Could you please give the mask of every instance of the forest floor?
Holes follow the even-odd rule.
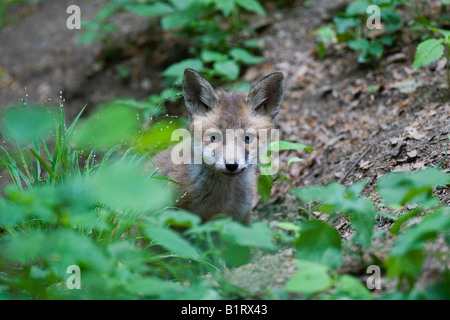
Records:
[[[332,47],[323,61],[317,57],[317,45],[313,31],[323,25],[331,22],[335,14],[345,9],[345,1],[316,0],[314,6],[305,6],[303,1],[295,1],[291,8],[271,10],[264,27],[258,30],[258,37],[264,41],[263,62],[247,69],[241,79],[254,83],[263,73],[279,70],[284,73],[286,86],[285,97],[277,122],[283,140],[300,142],[314,148],[313,152],[286,152],[281,154],[281,168],[283,172],[289,157],[300,156],[304,161],[290,165],[287,177],[296,187],[319,185],[338,182],[348,185],[367,178],[363,193],[377,201],[376,184],[378,179],[389,172],[412,171],[441,164],[443,170],[450,171],[450,161],[445,155],[450,142],[450,90],[446,88],[445,60],[438,61],[435,68],[413,69],[412,64],[418,40],[406,31],[401,33],[400,40],[386,52],[382,59],[367,66],[357,63],[357,53],[337,44]],[[182,41],[173,39],[163,32],[147,32],[156,26],[147,21],[124,15],[118,17],[121,30],[117,38],[122,40],[106,46],[99,43],[80,46],[75,43],[82,31],[66,29],[66,9],[69,4],[79,4],[82,9],[82,20],[89,20],[101,6],[98,2],[74,1],[47,1],[30,6],[17,6],[9,13],[7,25],[0,30],[0,106],[19,101],[27,94],[29,100],[58,102],[62,90],[68,115],[73,118],[87,103],[89,111],[106,101],[121,97],[143,99],[154,93],[159,93],[163,87],[159,72],[180,58],[186,51]],[[247,287],[254,297],[262,296],[267,288],[277,290],[295,272],[293,251],[288,248],[275,254],[258,257],[255,262],[230,271],[228,276],[231,281]],[[267,206],[260,201],[253,211],[255,219],[269,221],[273,226],[279,221],[295,221],[299,215],[298,200],[288,193],[290,187],[284,182],[275,183],[272,196]],[[344,260],[343,270],[363,278],[366,266],[372,264],[371,256],[378,256],[383,261],[395,238],[387,232],[384,236],[375,238],[370,250],[364,254],[365,262],[355,262],[350,255]],[[428,258],[420,283],[429,282],[442,271],[440,265]],[[343,219],[336,226],[346,240],[353,235],[348,222]],[[450,205],[450,190],[445,188],[436,192],[443,203]],[[391,222],[378,224],[377,230],[387,230]],[[429,250],[442,249],[446,244],[437,242]],[[125,77],[118,72],[122,66],[131,71]],[[183,114],[176,107],[172,112]],[[385,289],[396,284],[386,283]]]

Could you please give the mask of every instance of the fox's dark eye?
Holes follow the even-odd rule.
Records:
[[[210,140],[211,142],[215,142],[216,138],[214,135],[210,137]]]
[[[253,141],[253,135],[249,134],[246,134],[244,138],[245,143],[248,144]]]

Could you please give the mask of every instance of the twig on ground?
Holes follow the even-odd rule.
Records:
[[[358,163],[368,154],[371,149],[370,145],[365,152],[359,157],[358,158],[346,172],[343,177],[339,180],[339,183],[341,183],[341,185],[352,171],[356,165]]]

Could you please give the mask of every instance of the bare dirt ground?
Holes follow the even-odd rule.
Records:
[[[282,132],[282,139],[303,143],[315,149],[312,153],[302,152],[282,153],[282,171],[289,157],[296,156],[303,158],[304,162],[291,164],[287,178],[297,187],[338,182],[348,185],[362,179],[369,180],[363,194],[376,198],[376,180],[391,171],[412,171],[441,164],[443,170],[450,171],[450,161],[446,157],[446,149],[450,144],[450,91],[446,88],[445,61],[438,61],[436,68],[423,68],[413,71],[412,64],[417,41],[409,32],[402,32],[399,41],[389,49],[381,60],[366,67],[357,63],[357,54],[339,45],[331,47],[325,60],[318,60],[313,31],[332,20],[335,14],[345,8],[345,1],[316,0],[316,6],[306,7],[302,1],[294,1],[291,7],[284,9],[273,9],[257,36],[265,42],[264,62],[248,69],[241,79],[253,82],[264,73],[280,69],[286,76],[285,99],[276,125]],[[101,6],[101,2],[47,0],[32,6],[18,6],[9,12],[9,24],[0,31],[0,107],[25,97],[25,86],[29,100],[58,102],[59,90],[63,91],[66,108],[71,118],[86,104],[91,109],[108,100],[121,97],[142,99],[160,91],[163,84],[157,73],[178,59],[187,51],[181,40],[174,40],[149,22],[125,15],[117,18],[122,27],[117,37],[105,45],[98,43],[81,46],[75,44],[81,32],[65,28],[67,16],[65,10],[69,4],[79,4],[82,9],[82,20],[90,19]],[[286,249],[274,255],[260,257],[258,261],[230,272],[229,277],[238,284],[247,283],[256,296],[266,288],[279,288],[294,272],[292,250]],[[285,183],[276,183],[268,205],[258,204],[254,210],[255,219],[262,219],[274,223],[281,220],[294,221],[299,213],[297,200],[288,193],[290,187]],[[381,257],[386,256],[393,239],[388,235],[383,239],[375,239],[372,253]],[[362,277],[364,267],[348,258],[342,268]],[[430,279],[441,270],[432,261],[428,261],[423,278]],[[450,205],[450,190],[446,188],[437,192],[443,203]],[[348,223],[341,221],[340,231],[344,238],[351,237],[352,232]],[[116,70],[123,65],[131,71],[128,77],[121,77]],[[176,107],[173,112],[182,113]],[[435,10],[430,6],[430,15]],[[389,224],[378,228],[387,228]]]

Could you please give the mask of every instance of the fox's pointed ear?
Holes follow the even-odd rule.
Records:
[[[284,75],[280,72],[275,72],[265,77],[256,84],[256,85],[250,92],[247,99],[247,105],[251,107],[256,113],[267,115],[273,118],[278,114],[283,99],[284,91]]]
[[[185,102],[186,107],[189,114],[205,113],[215,108],[219,104],[220,100],[210,83],[199,73],[193,69],[187,68],[184,73],[182,84],[183,90],[183,94]]]

